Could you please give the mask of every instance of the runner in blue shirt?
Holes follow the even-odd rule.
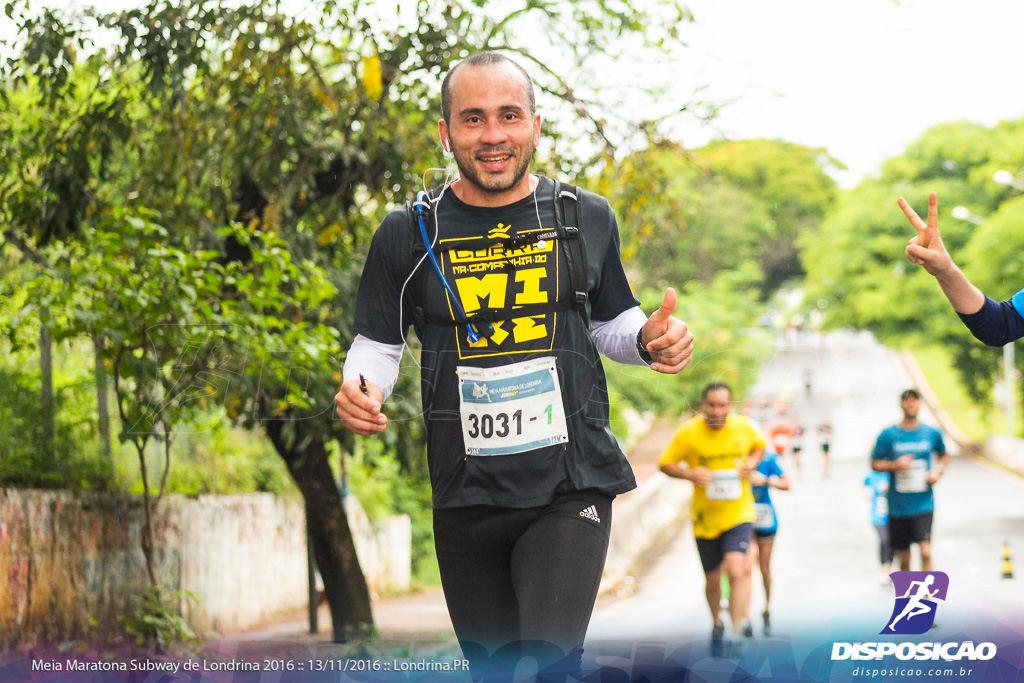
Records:
[[[905,253],[910,261],[924,267],[927,272],[935,277],[947,298],[963,322],[975,337],[989,346],[1002,346],[1024,336],[1024,290],[1020,291],[1007,301],[997,302],[986,296],[972,283],[956,265],[945,248],[938,230],[937,196],[933,191],[929,198],[928,221],[924,222],[901,196],[898,200],[899,205],[919,234],[908,242]]]
[[[893,552],[889,537],[888,522],[888,503],[889,475],[884,473],[870,470],[865,477],[864,484],[871,498],[870,507],[871,522],[879,537],[879,554],[881,573],[881,578],[883,585],[888,586],[890,582],[889,576],[893,559]]]
[[[770,612],[769,608],[772,581],[770,565],[774,539],[778,529],[778,518],[770,494],[770,488],[774,487],[780,490],[789,490],[790,483],[782,468],[777,455],[767,451],[750,480],[755,504],[755,516],[754,532],[756,543],[751,545],[751,563],[755,549],[765,592],[765,608],[762,614],[764,626],[764,635],[768,637],[771,633]]]
[[[920,395],[915,389],[906,389],[901,396],[901,407],[905,416],[901,422],[884,430],[877,439],[872,456],[872,470],[889,474],[890,480],[887,494],[890,540],[901,571],[910,571],[911,545],[918,544],[921,560],[921,571],[931,571],[932,565],[930,541],[934,507],[933,485],[942,477],[950,459],[938,430],[919,422]],[[938,465],[932,466],[932,454],[937,455]]]

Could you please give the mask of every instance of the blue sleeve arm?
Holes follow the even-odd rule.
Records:
[[[878,437],[875,445],[872,451],[871,458],[873,460],[886,460],[891,459],[891,444],[886,431],[883,431]]]
[[[987,297],[983,306],[978,312],[971,314],[958,314],[965,325],[974,336],[987,345],[998,347],[1024,336],[1024,289],[1008,301],[997,302]]]

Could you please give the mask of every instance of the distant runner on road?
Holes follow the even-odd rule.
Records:
[[[826,416],[821,418],[818,430],[822,459],[823,475],[827,478],[829,470],[829,461],[830,447],[833,431],[830,419]]]
[[[722,595],[721,576],[724,569],[729,585],[729,608],[733,631],[746,637],[754,636],[749,619],[751,579],[747,556],[756,517],[750,480],[764,453],[765,441],[760,432],[748,418],[731,413],[732,391],[727,384],[711,383],[702,392],[701,413],[681,425],[660,460],[660,470],[669,476],[690,481],[694,484],[692,507],[693,530],[705,577],[705,594],[713,619],[712,648],[724,638],[724,624],[719,613]]]
[[[756,543],[751,546],[751,562],[756,557],[765,593],[765,607],[762,613],[763,633],[766,637],[771,635],[770,603],[772,580],[770,565],[775,537],[779,527],[778,517],[769,491],[772,487],[782,490],[789,490],[790,482],[781,465],[777,456],[768,453],[760,463],[750,479],[755,503],[755,513],[754,536]]]
[[[939,430],[919,422],[920,395],[915,389],[907,389],[901,395],[901,406],[904,416],[901,422],[884,430],[878,437],[872,456],[872,470],[889,473],[890,481],[887,493],[890,541],[902,571],[910,571],[911,544],[918,544],[922,571],[932,570],[931,535],[934,506],[933,486],[943,475],[950,460]],[[932,454],[937,457],[938,465],[932,466]]]
[[[888,518],[888,504],[889,474],[878,472],[872,470],[865,475],[864,483],[867,492],[871,499],[870,506],[870,515],[872,524],[879,536],[879,556],[882,586],[888,586],[890,582],[889,576],[894,555],[889,537]]]

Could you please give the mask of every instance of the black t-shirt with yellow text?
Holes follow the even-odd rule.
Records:
[[[609,427],[608,395],[602,365],[582,316],[573,309],[496,321],[493,335],[471,344],[464,327],[441,323],[458,315],[439,278],[426,258],[419,266],[428,272],[409,278],[420,233],[404,206],[390,212],[375,233],[363,272],[356,303],[355,332],[380,343],[399,344],[414,321],[412,301],[419,301],[427,313],[416,329],[421,345],[421,392],[427,430],[428,459],[435,509],[481,504],[517,508],[545,505],[561,492],[593,488],[612,496],[636,487],[632,472]],[[428,237],[435,239],[435,254],[466,314],[565,301],[572,295],[564,248],[556,238],[509,244],[514,238],[555,228],[554,182],[542,176],[535,194],[507,206],[494,208],[466,205],[448,188],[426,222]],[[587,255],[587,285],[591,320],[607,321],[636,305],[621,265],[616,219],[606,199],[583,191],[582,224]],[[400,321],[399,295],[408,279]]]

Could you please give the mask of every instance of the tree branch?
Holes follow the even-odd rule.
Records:
[[[3,232],[4,239],[20,250],[27,259],[44,268],[50,270],[52,269],[50,265],[40,252],[39,252],[24,240],[12,229],[8,229]]]
[[[578,115],[590,121],[594,126],[596,132],[610,152],[614,154],[617,146],[611,141],[605,131],[605,126],[604,122],[592,115],[588,108],[588,103],[577,97],[572,89],[566,81],[544,63],[536,58],[526,49],[503,45],[505,46],[493,46],[493,49],[515,52],[534,64],[552,78],[562,89],[562,93],[542,85],[537,85],[541,90],[557,97],[575,106]]]

